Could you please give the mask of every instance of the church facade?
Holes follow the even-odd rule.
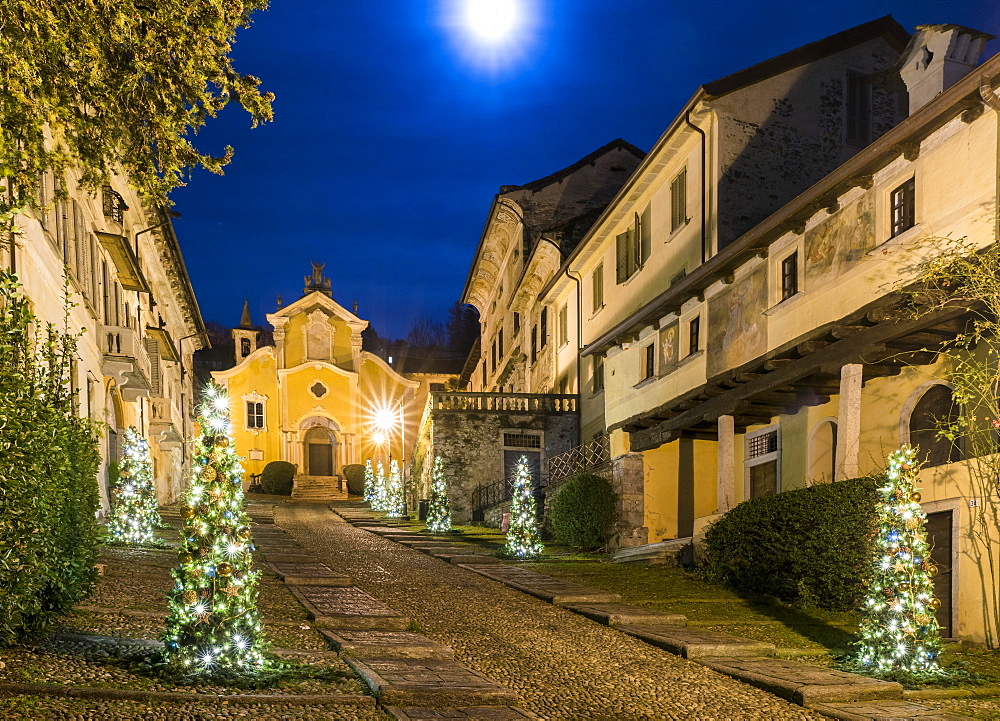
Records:
[[[404,376],[377,355],[363,350],[361,333],[369,324],[333,300],[329,279],[322,275],[323,266],[315,263],[301,299],[266,316],[273,329],[274,345],[258,346],[259,331],[252,328],[246,307],[240,327],[233,330],[236,366],[211,373],[217,382],[228,388],[233,404],[233,431],[237,452],[244,457],[248,475],[260,473],[268,461],[289,461],[297,467],[294,494],[299,497],[320,497],[342,491],[343,466],[367,460],[407,459],[415,437],[417,420],[434,376],[422,376],[418,381]]]

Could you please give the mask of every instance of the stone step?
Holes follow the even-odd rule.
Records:
[[[708,656],[699,658],[699,662],[717,671],[767,691],[794,703],[811,707],[815,704],[886,700],[902,700],[903,689],[899,683],[890,682],[790,660],[771,658],[725,658]]]
[[[809,707],[815,711],[831,718],[847,721],[905,721],[923,719],[927,721],[971,721],[974,717],[964,716],[932,709],[915,702],[902,700],[885,700],[883,701],[867,701],[844,703],[816,704]]]
[[[336,629],[338,630],[319,629],[333,649],[344,655],[372,658],[417,658],[454,659],[454,650],[450,647],[418,634],[406,631],[381,631]]]
[[[622,548],[612,554],[612,560],[619,563],[642,565],[661,565],[676,566],[686,562],[692,546],[692,538],[682,538],[638,546]]]
[[[687,622],[687,617],[681,614],[650,610],[640,607],[617,603],[611,604],[564,605],[566,609],[608,626],[634,625],[649,626],[665,625],[676,626],[684,626]]]
[[[619,594],[602,591],[571,582],[565,581],[503,563],[501,564],[456,564],[462,567],[540,599],[557,605],[572,604],[616,603],[622,599]]]
[[[273,552],[265,550],[262,554],[266,561],[272,563],[280,562],[283,563],[307,563],[318,562],[319,559],[313,554],[307,552],[301,553],[285,553],[278,551]]]
[[[774,644],[756,641],[723,633],[682,626],[623,624],[615,628],[640,640],[686,658],[700,660],[707,657],[718,657],[737,658],[771,656],[775,651]]]
[[[353,583],[351,577],[337,572],[320,562],[316,561],[293,562],[281,561],[275,561],[271,559],[266,564],[286,585],[326,586],[351,587]]]
[[[381,704],[401,706],[462,707],[485,705],[507,706],[518,701],[516,694],[511,690],[494,682],[484,675],[466,668],[453,660],[431,659],[389,659],[345,656],[345,660],[366,682]]]
[[[537,715],[525,710],[512,707],[481,707],[449,708],[445,709],[433,708],[386,706],[382,709],[397,721],[469,721],[473,720],[492,721],[516,721],[526,719],[538,719]]]
[[[325,626],[337,629],[398,631],[407,630],[411,622],[409,618],[389,607],[374,597],[355,587],[342,587],[296,585],[288,587],[304,606],[310,617],[317,626]]]
[[[468,551],[463,551],[456,555],[445,553],[435,553],[434,556],[440,559],[457,565],[468,564],[473,564],[477,565],[482,564],[492,565],[504,563],[502,560],[494,556],[485,554],[479,555],[468,555]]]

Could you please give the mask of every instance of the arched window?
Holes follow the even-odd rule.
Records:
[[[961,439],[952,441],[939,435],[938,430],[942,423],[954,422],[959,413],[959,409],[953,398],[952,390],[948,386],[941,384],[934,384],[924,393],[914,407],[909,417],[909,434],[910,444],[917,448],[918,458],[924,460],[926,466],[935,466],[963,460],[964,455]]]
[[[832,420],[824,420],[817,425],[810,438],[809,447],[809,478],[814,482],[832,482],[835,478],[835,474],[837,439],[837,423]]]
[[[241,338],[241,354],[243,358],[251,354],[251,343],[249,338]]]

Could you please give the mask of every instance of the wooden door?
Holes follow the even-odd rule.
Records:
[[[945,637],[952,637],[956,634],[953,628],[955,610],[952,605],[953,575],[952,535],[953,529],[953,510],[928,514],[926,528],[928,540],[932,547],[931,559],[938,569],[938,574],[934,578],[934,596],[941,602],[935,614],[938,623],[942,630],[941,635]]]
[[[333,462],[332,445],[328,443],[311,443],[307,445],[309,449],[308,460],[308,475],[319,476],[333,476]]]

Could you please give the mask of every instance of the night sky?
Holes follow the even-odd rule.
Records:
[[[522,0],[528,15],[514,42],[489,50],[460,21],[460,0],[272,0],[272,7],[239,33],[233,54],[238,71],[262,77],[262,88],[276,93],[275,122],[250,130],[248,115],[234,105],[207,126],[196,140],[200,149],[218,153],[227,142],[236,148],[236,157],[221,178],[200,170],[172,197],[181,216],[175,223],[204,318],[235,326],[246,295],[256,323],[263,325],[280,292],[287,304],[299,298],[310,261],[326,262],[335,298],[347,308],[357,299],[360,313],[383,336],[402,337],[419,317],[445,321],[447,309],[459,297],[493,196],[502,184],[522,184],[557,171],[618,136],[648,151],[697,86],[793,48],[890,13],[910,32],[917,23],[957,23],[1000,35],[1000,5],[992,0],[845,1],[836,3],[633,0]],[[1000,41],[992,41],[984,57],[1000,52]]]

